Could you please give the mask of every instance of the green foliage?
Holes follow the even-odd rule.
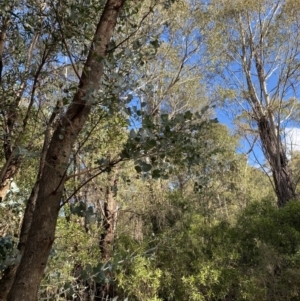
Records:
[[[80,210],[79,215],[72,215],[68,217],[60,217],[58,221],[56,232],[57,238],[51,251],[49,261],[46,269],[46,273],[41,285],[40,294],[41,297],[54,298],[60,296],[72,296],[72,294],[78,294],[83,291],[87,281],[93,282],[94,278],[99,275],[103,263],[99,264],[100,252],[98,245],[98,238],[100,234],[100,230],[95,225],[90,227],[90,233],[87,233],[82,224],[83,220],[80,216],[82,212]]]
[[[7,196],[5,200],[0,203],[0,277],[4,269],[15,264],[19,262],[20,259],[19,252],[17,249],[17,245],[18,241],[17,236],[19,232],[19,225],[22,219],[24,210],[24,197],[25,197],[18,186],[16,186],[15,182],[12,182]]]
[[[130,261],[120,266],[120,272],[117,277],[118,288],[122,290],[124,295],[128,296],[129,300],[144,301],[162,301],[158,296],[158,291],[160,284],[162,274],[161,269],[155,268],[153,260],[151,258],[139,255],[133,257]]]
[[[158,254],[158,260],[163,263],[162,278],[166,280],[161,287],[161,296],[169,300],[180,298],[180,300],[249,300],[296,300],[299,296],[300,292],[299,288],[300,232],[299,216],[300,212],[300,202],[291,202],[279,211],[269,200],[251,204],[238,218],[236,223],[220,222],[209,223],[207,219],[200,215],[193,214],[191,219],[186,220],[179,234],[174,235],[167,246],[166,250],[162,249]],[[172,260],[168,260],[168,255],[172,253]]]
[[[170,118],[168,114],[160,114],[159,119],[147,114],[141,112],[142,122],[142,127],[136,131],[131,129],[127,143],[124,146],[121,156],[125,159],[134,159],[136,164],[135,169],[138,173],[147,173],[151,171],[152,178],[157,178],[161,176],[167,179],[172,173],[175,166],[180,166],[188,169],[192,166],[197,166],[203,159],[197,152],[201,147],[201,143],[203,139],[203,134],[209,132],[215,120],[204,120],[203,115],[207,108],[201,113],[197,112],[193,114],[190,110],[183,113],[176,114]],[[148,157],[147,163],[143,157]],[[210,152],[207,152],[206,156],[210,156]]]
[[[300,299],[300,204],[293,201],[279,211],[274,205],[274,196],[268,179],[261,170],[248,165],[246,156],[236,152],[239,137],[230,135],[228,128],[213,120],[211,101],[216,99],[229,104],[246,96],[244,89],[235,89],[236,85],[211,86],[211,76],[219,78],[223,64],[230,66],[235,55],[228,56],[228,52],[235,52],[238,39],[237,28],[231,26],[240,14],[253,13],[256,17],[259,12],[255,1],[180,1],[146,1],[127,1],[110,44],[104,64],[104,74],[99,91],[88,91],[87,96],[92,107],[88,122],[79,135],[72,152],[62,199],[63,206],[57,223],[56,236],[40,291],[40,300],[94,299],[103,286],[110,286],[114,298],[142,301],[200,301],[257,300],[292,301]],[[38,1],[17,2],[8,33],[0,95],[4,99],[1,126],[7,132],[7,118],[14,115],[11,109],[16,107],[16,116],[11,131],[0,137],[12,143],[14,157],[22,161],[19,173],[14,175],[19,191],[12,185],[7,198],[0,206],[0,272],[18,260],[15,238],[19,231],[24,204],[36,179],[44,133],[56,101],[61,99],[63,106],[51,127],[55,127],[77,90],[76,70],[80,73],[88,52],[98,16],[103,9],[105,1],[72,1],[45,3],[44,9]],[[104,209],[108,189],[113,190],[116,204],[114,227],[111,251],[107,258],[103,258],[99,245],[106,233]],[[296,105],[296,100],[283,101],[287,104],[280,108],[280,100],[274,100],[269,110],[278,108],[288,117],[290,106]],[[283,38],[271,33],[265,37],[273,51]],[[251,129],[251,115],[241,113],[236,123],[246,122],[245,131]],[[284,16],[280,15],[274,22],[280,24],[271,28],[276,33],[284,32]],[[10,15],[11,8],[7,0],[1,6],[5,15]],[[299,3],[288,1],[283,7],[287,12]],[[26,66],[29,45],[32,45],[34,54]],[[26,87],[19,99],[15,96],[24,82]],[[6,160],[4,150],[0,150],[0,161],[3,166]],[[113,172],[117,175],[113,185],[108,179]],[[295,16],[289,12],[289,25]],[[31,43],[38,33],[37,44]],[[293,169],[297,173],[297,157]],[[292,63],[298,67],[296,58]]]
[[[16,263],[19,259],[20,258],[17,258],[18,251],[16,250],[15,243],[16,245],[15,239],[7,235],[8,236],[2,237],[0,239],[0,276],[2,273],[7,267],[12,265]]]

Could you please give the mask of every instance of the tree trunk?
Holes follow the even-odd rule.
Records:
[[[40,180],[43,173],[43,169],[45,165],[46,156],[50,141],[51,135],[51,130],[52,124],[58,112],[55,109],[50,118],[47,128],[45,132],[44,142],[41,154],[37,179],[29,197],[23,217],[21,231],[20,231],[18,247],[19,255],[22,257],[27,240],[28,233],[31,225],[32,218],[35,208],[36,200],[38,195],[39,187]],[[2,277],[0,281],[0,287],[2,288],[0,292],[0,300],[6,300],[8,294],[14,280],[15,275],[17,268],[17,264],[13,265],[6,268]]]
[[[261,12],[257,21],[256,11],[249,10],[246,14],[237,10],[235,16],[236,28],[232,23],[228,29],[232,26],[238,31],[239,40],[235,37],[231,39],[234,35],[231,34],[226,37],[230,39],[230,48],[234,49],[230,56],[239,58],[242,68],[244,79],[238,78],[238,85],[244,90],[244,80],[248,88],[242,94],[245,99],[251,107],[252,112],[250,117],[255,120],[258,130],[264,154],[267,160],[270,165],[274,182],[274,189],[277,196],[278,203],[278,207],[282,207],[289,201],[295,198],[295,189],[292,178],[292,174],[288,167],[288,162],[285,150],[282,143],[280,135],[280,121],[286,118],[283,111],[284,106],[284,100],[291,97],[291,93],[294,89],[290,81],[294,77],[298,67],[291,61],[287,60],[286,52],[289,52],[287,48],[278,47],[273,38],[276,34],[280,36],[279,40],[285,38],[279,30],[275,33],[272,31],[279,29],[277,22],[278,17],[281,13],[277,1],[266,10]],[[299,50],[296,46],[292,51],[293,55],[289,53],[289,58],[297,57]],[[286,43],[293,45],[295,43],[287,38]],[[278,64],[283,58],[285,63]],[[278,126],[275,121],[276,114],[277,118]]]
[[[3,54],[5,46],[7,31],[7,30],[10,20],[7,16],[7,18],[3,17],[1,26],[0,31],[0,84],[2,80],[3,61]]]
[[[116,200],[117,186],[117,182],[116,175],[113,171],[108,174],[108,184],[106,188],[105,197],[103,208],[103,232],[101,235],[99,245],[101,252],[101,256],[102,262],[106,263],[110,260],[112,256],[113,246],[115,235],[115,227],[117,216],[117,204]],[[98,283],[97,286],[95,300],[103,300],[108,297],[110,298],[114,297],[112,287],[109,282],[108,284]],[[107,275],[112,277],[114,275]]]
[[[277,194],[278,207],[282,207],[289,201],[295,198],[295,188],[293,183],[292,176],[291,172],[288,166],[288,162],[284,148],[280,139],[274,132],[274,130],[271,126],[269,121],[266,117],[262,117],[257,121],[258,125],[259,131],[264,153],[271,167],[275,188],[276,196]]]
[[[106,189],[105,199],[103,209],[103,233],[101,234],[100,245],[102,260],[107,262],[111,258],[111,254],[115,231],[116,213],[117,207],[116,200],[117,180],[115,174],[114,176],[108,175],[109,181],[108,185]]]
[[[107,51],[107,47],[111,38],[120,11],[125,0],[108,0],[106,4],[95,33],[93,44],[91,48],[81,77],[78,91],[75,95],[72,103],[68,108],[66,113],[61,119],[59,124],[52,137],[46,157],[46,162],[41,176],[36,204],[22,258],[16,273],[15,279],[7,299],[9,301],[18,301],[22,300],[31,301],[36,301],[40,283],[54,239],[55,229],[59,211],[61,198],[66,177],[66,173],[72,148],[79,133],[83,127],[87,119],[91,109],[91,104],[86,93],[88,91],[96,91],[99,89],[100,79],[103,73],[103,67],[101,58],[105,57]]]
[[[8,179],[6,180],[0,184],[0,202],[4,201],[5,198],[7,194],[10,187],[11,181]]]

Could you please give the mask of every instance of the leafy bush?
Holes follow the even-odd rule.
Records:
[[[4,237],[0,237],[0,277],[2,272],[9,266],[15,264],[16,260],[18,260],[19,259],[17,255],[18,253],[17,249],[15,247],[15,242],[12,238],[12,237],[8,235]]]
[[[166,281],[161,281],[160,295],[165,300],[191,300],[195,301],[246,300],[273,300],[277,301],[300,300],[300,203],[291,202],[281,209],[277,209],[271,202],[263,201],[249,205],[247,209],[237,217],[236,222],[232,223],[221,221],[209,222],[203,216],[196,214],[182,224],[181,231],[176,233],[169,241],[168,247],[160,250],[158,256],[161,266],[162,274],[161,278]]]

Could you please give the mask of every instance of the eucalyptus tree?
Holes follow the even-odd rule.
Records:
[[[1,92],[5,101],[1,113],[3,117],[1,124],[4,130],[1,175],[2,199],[4,199],[10,179],[15,175],[24,159],[30,159],[35,145],[40,154],[38,156],[37,179],[27,203],[19,240],[20,264],[7,268],[1,281],[1,300],[35,300],[40,282],[54,238],[55,227],[59,211],[64,202],[65,183],[72,178],[78,178],[76,171],[72,174],[71,154],[78,154],[96,126],[83,132],[86,136],[79,136],[92,113],[96,115],[127,111],[121,105],[123,98],[129,102],[131,98],[126,96],[137,76],[131,76],[133,62],[126,58],[133,53],[137,55],[137,63],[142,63],[142,55],[153,54],[158,45],[155,39],[146,37],[132,42],[133,47],[127,47],[130,39],[138,33],[144,20],[159,1],[149,1],[146,9],[141,2],[132,1],[123,5],[125,1],[109,0],[110,1],[75,2],[47,1],[43,3],[31,1],[2,2],[1,18]],[[136,170],[146,172],[152,167],[147,163],[137,159],[151,153],[168,152],[168,142],[162,145],[153,138],[163,140],[160,129],[153,134],[140,131],[128,139],[123,151],[118,157],[110,158],[112,150],[104,152],[104,159],[98,159],[98,174],[107,171],[120,161],[133,158],[137,161]],[[185,115],[181,112],[179,118],[169,121],[165,115],[163,120],[170,142],[175,141],[175,132],[170,132],[170,128],[192,120],[191,112]],[[145,114],[144,126],[156,126]],[[167,7],[174,1],[162,1],[161,4]],[[112,36],[118,18],[117,34]],[[89,174],[92,169],[78,172]],[[152,174],[157,176],[158,171],[154,170]],[[137,23],[136,15],[141,12]],[[144,54],[140,46],[145,46]],[[46,127],[41,131],[41,123]],[[40,137],[44,140],[40,146]],[[99,13],[101,17],[98,23]]]
[[[202,4],[200,18],[207,18],[207,23],[211,30],[211,35],[207,37],[207,44],[210,50],[214,55],[213,62],[220,81],[216,93],[218,98],[227,100],[227,104],[235,111],[235,116],[239,116],[239,120],[244,122],[243,132],[259,137],[264,155],[270,166],[273,177],[274,189],[278,199],[278,207],[283,206],[290,200],[295,198],[295,185],[288,163],[287,149],[283,140],[284,132],[288,122],[292,123],[299,106],[299,84],[300,68],[299,61],[300,41],[299,15],[296,10],[299,6],[299,1],[284,1],[280,0],[274,1],[265,0],[255,1],[216,1]]]
[[[46,141],[44,163],[40,170],[40,174],[38,178],[38,189],[36,201],[30,221],[24,226],[29,227],[23,254],[12,286],[6,300],[37,300],[37,293],[41,279],[54,238],[55,227],[60,205],[69,159],[73,144],[88,118],[92,105],[91,93],[98,90],[104,67],[103,60],[107,53],[108,46],[111,39],[116,22],[125,1],[108,1],[102,6],[101,19],[95,26],[92,46],[89,50],[81,75],[73,64],[71,55],[69,58],[79,81],[78,88],[66,110],[62,114],[59,123],[54,130],[50,142]],[[58,12],[60,3],[49,2],[45,4],[43,9],[50,12],[55,16]],[[59,32],[62,20],[58,17],[55,24]],[[58,102],[54,111],[57,115],[62,103]],[[39,36],[47,41],[43,44],[49,43],[47,36],[54,36],[49,34]],[[34,8],[39,9],[39,15],[43,15],[43,10],[35,3]],[[21,100],[17,98],[19,103],[13,103],[11,110],[15,110]],[[13,11],[8,10],[7,14],[16,14],[18,8]],[[36,24],[22,24],[25,29]],[[62,44],[66,46],[66,39],[61,36]],[[8,118],[15,117],[14,112],[10,112]],[[36,89],[38,75],[32,89]],[[38,37],[33,34],[32,44]],[[49,118],[50,125],[56,116]],[[26,13],[27,9],[27,3],[23,3]],[[28,72],[25,58],[25,72]],[[46,28],[48,24],[43,24]],[[69,51],[68,46],[65,51]]]
[[[194,7],[187,1],[176,1],[167,11],[163,11],[157,16],[153,23],[157,28],[158,39],[159,47],[155,56],[155,60],[151,60],[145,63],[139,82],[142,88],[138,90],[137,96],[142,106],[147,113],[158,117],[163,113],[167,113],[169,119],[180,113],[190,110],[194,112],[199,111],[208,104],[205,95],[205,86],[201,81],[203,78],[203,68],[198,63],[198,55],[204,45],[203,41],[196,36],[194,24],[191,21],[191,13]]]
[[[207,120],[208,114],[203,118],[202,114],[192,116],[197,110],[203,108],[206,104],[205,98],[198,96],[202,88],[199,79],[201,79],[201,71],[197,64],[189,61],[198,48],[200,43],[195,42],[189,24],[185,23],[185,19],[189,14],[189,6],[183,1],[178,1],[166,10],[156,8],[155,13],[132,39],[128,39],[122,46],[127,54],[135,54],[141,57],[142,52],[150,52],[139,68],[136,68],[133,74],[128,75],[133,81],[130,92],[132,96],[132,102],[124,110],[133,117],[130,121],[132,129],[121,156],[125,160],[133,158],[135,162],[135,168],[140,177],[152,186],[151,178],[167,177],[173,175],[175,166],[185,165],[187,156],[192,160],[205,154],[201,147],[195,148],[200,145],[200,137],[204,131],[199,127]],[[117,178],[109,173],[108,178],[114,178],[108,181],[102,177],[92,180],[95,185],[85,186],[84,190],[90,189],[86,201],[93,204],[99,214],[103,216],[104,226],[100,241],[102,260],[106,262],[111,261],[115,233],[120,233],[114,224],[119,224],[118,203],[120,206],[120,200],[111,189],[120,190]],[[94,160],[85,160],[92,166],[97,154],[98,158],[97,162],[101,165],[111,162],[118,156],[118,151],[113,151],[112,147],[104,148],[101,154],[94,138],[86,149],[85,159],[93,156]],[[150,44],[152,48],[141,49],[137,52],[141,39],[145,40],[145,32],[151,37]],[[120,79],[107,74],[105,78],[105,85]],[[127,168],[122,166],[121,170],[117,168],[120,179],[127,172]],[[173,18],[181,8],[181,19],[180,24]],[[142,224],[138,213],[130,220]],[[95,129],[93,137],[97,137],[99,131],[103,131],[100,126]],[[125,205],[129,212],[132,205],[137,209],[137,204]],[[107,102],[107,108],[120,105]],[[116,69],[122,69],[122,63],[118,62]],[[159,220],[161,215],[156,211],[157,216],[152,218]],[[179,36],[184,43],[176,43]],[[198,131],[192,137],[193,128]],[[193,138],[194,143],[189,142],[187,138]],[[117,148],[122,149],[120,144],[116,142]],[[103,99],[110,97],[107,92]],[[168,40],[164,39],[167,30]],[[102,186],[105,183],[111,183],[106,186]],[[99,200],[104,203],[99,205]],[[113,43],[118,44],[117,39]],[[106,285],[106,290],[110,286]],[[93,189],[97,189],[98,193]]]

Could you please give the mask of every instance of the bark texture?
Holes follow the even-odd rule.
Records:
[[[112,257],[113,245],[115,237],[115,231],[117,219],[117,204],[116,200],[117,188],[117,178],[115,172],[108,173],[108,184],[106,188],[105,194],[105,198],[102,210],[103,220],[103,231],[101,235],[99,245],[101,252],[101,261],[105,263],[109,261]],[[106,298],[113,298],[113,286],[108,283],[104,284],[99,282],[96,286],[95,300],[106,300]],[[110,278],[114,278],[112,274],[110,275]],[[107,273],[111,273],[108,270]]]
[[[117,182],[116,175],[109,175],[109,182],[106,188],[105,199],[103,209],[103,233],[101,234],[100,245],[101,255],[103,261],[107,261],[111,258],[114,239],[115,233],[115,226],[117,215],[117,204],[116,200]]]
[[[79,88],[65,114],[61,119],[59,125],[54,132],[46,155],[45,165],[41,176],[36,203],[22,258],[19,266],[17,270],[15,279],[8,296],[7,301],[18,301],[22,300],[31,301],[36,301],[40,283],[54,239],[56,224],[64,185],[66,178],[66,173],[72,148],[79,133],[83,127],[87,119],[91,109],[91,105],[87,92],[99,89],[100,79],[103,73],[103,66],[100,60],[106,55],[107,47],[112,36],[117,19],[125,0],[108,0],[103,11],[94,36],[93,45],[90,50],[80,81]]]
[[[59,110],[54,110],[50,118],[47,128],[45,132],[44,142],[40,159],[39,168],[37,179],[29,197],[22,222],[19,240],[18,249],[20,255],[23,255],[24,250],[27,240],[28,233],[31,225],[32,218],[35,208],[36,200],[38,195],[39,187],[40,180],[42,175],[45,164],[46,156],[50,141],[51,135],[51,129],[54,121]],[[15,275],[17,268],[17,264],[6,268],[0,282],[1,291],[0,292],[0,300],[6,300],[8,294],[11,288]]]
[[[263,147],[264,153],[271,167],[274,183],[276,195],[277,195],[278,207],[282,207],[289,201],[296,197],[295,191],[294,184],[292,180],[292,176],[291,171],[288,166],[288,160],[286,156],[286,153],[282,144],[280,137],[278,138],[271,126],[269,121],[265,118],[261,118],[257,123],[258,123],[259,132]]]
[[[0,30],[0,84],[2,79],[3,61],[3,53],[4,51],[6,38],[8,25],[10,21],[10,19],[8,18],[3,18]]]
[[[295,198],[295,188],[291,171],[288,166],[288,160],[286,155],[286,151],[282,143],[280,133],[280,120],[275,121],[275,113],[272,107],[275,99],[270,97],[270,93],[267,86],[267,72],[264,65],[265,46],[264,37],[265,33],[261,32],[261,37],[256,43],[252,31],[247,32],[243,27],[242,19],[239,18],[241,46],[241,59],[247,85],[247,90],[245,94],[246,98],[252,109],[252,117],[256,123],[264,154],[270,165],[274,182],[275,192],[277,196],[278,207],[282,207],[289,201]],[[256,76],[252,76],[255,69]],[[288,74],[286,79],[288,81]]]

